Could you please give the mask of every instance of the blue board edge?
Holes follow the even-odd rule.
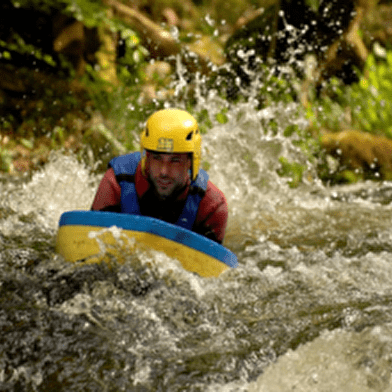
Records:
[[[95,211],[82,211],[78,210],[65,212],[60,216],[59,227],[69,225],[77,225],[107,227],[115,226],[122,229],[150,233],[177,242],[206,254],[217,259],[232,268],[238,267],[238,261],[235,254],[223,246],[214,241],[188,230],[172,224],[153,218],[145,216],[109,212]]]

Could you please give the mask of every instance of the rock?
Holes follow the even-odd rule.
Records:
[[[171,8],[170,7],[166,7],[162,12],[162,16],[165,18],[166,22],[169,26],[178,26],[180,22],[180,20],[178,16],[175,11]]]
[[[209,61],[216,65],[223,65],[225,61],[225,56],[221,45],[215,40],[208,36],[201,36],[199,39],[192,43],[186,45],[188,50],[193,53],[196,53],[199,58],[206,59],[206,61]]]
[[[160,61],[154,61],[147,64],[145,69],[145,73],[146,81],[148,82],[157,81],[161,81],[168,77],[172,72],[172,68],[170,64],[168,62]]]
[[[1,64],[0,69],[0,89],[2,89],[18,93],[21,93],[26,91],[26,87],[24,82],[20,79],[19,78],[15,78],[15,73],[11,67],[7,67],[6,65],[2,66]]]
[[[52,18],[53,30],[53,49],[56,53],[60,53],[72,64],[77,76],[83,75],[85,70],[86,60],[95,60],[95,53],[98,51],[101,41],[96,28],[88,28],[80,21],[59,12]]]
[[[367,12],[364,18],[363,22],[361,26],[361,30],[363,33],[363,37],[367,47],[371,48],[376,42],[383,47],[389,47],[392,43],[392,3],[380,2],[378,6],[374,8],[373,12]]]
[[[337,133],[326,133],[321,138],[321,144],[327,153],[337,159],[339,163],[339,171],[346,170],[356,171],[364,174],[364,178],[377,178],[381,180],[392,180],[392,140],[382,136],[377,136],[367,133],[351,130],[347,130]]]
[[[147,104],[156,99],[161,100],[165,100],[169,99],[174,96],[174,92],[170,87],[169,89],[171,77],[173,70],[171,66],[168,62],[160,61],[154,61],[147,64],[144,71],[144,77],[142,90],[139,99],[139,104]]]

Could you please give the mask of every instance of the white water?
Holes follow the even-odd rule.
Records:
[[[89,209],[100,177],[95,176],[72,156],[55,154],[46,166],[25,183],[2,183],[0,191],[3,197],[0,207],[5,211],[0,220],[1,243],[6,245],[0,255],[3,268],[2,287],[8,287],[10,281],[17,287],[25,279],[30,282],[41,276],[25,301],[29,307],[42,309],[39,319],[32,309],[29,318],[42,326],[36,332],[46,344],[40,357],[14,362],[3,356],[0,381],[14,386],[20,380],[41,391],[46,379],[45,356],[70,384],[69,390],[78,390],[75,372],[78,367],[91,369],[81,385],[93,388],[99,385],[118,390],[183,390],[271,392],[300,391],[372,392],[391,391],[392,345],[392,266],[390,184],[366,184],[330,189],[320,185],[309,163],[310,182],[292,190],[276,173],[279,155],[304,159],[288,139],[270,133],[263,128],[263,120],[282,111],[279,107],[261,111],[239,105],[231,110],[227,124],[216,124],[203,139],[204,158],[210,165],[209,174],[213,182],[224,191],[229,203],[230,217],[225,245],[239,254],[240,267],[217,278],[204,279],[183,270],[178,263],[159,253],[139,254],[130,258],[112,275],[93,270],[86,274],[84,286],[70,290],[78,279],[77,270],[64,264],[49,245],[35,252],[35,242],[53,244],[58,219],[65,210]],[[73,357],[67,373],[62,364],[68,352],[56,346],[51,337],[53,333],[64,340],[68,334],[61,325],[74,322],[72,343],[66,343]],[[15,343],[9,331],[3,349],[10,350],[10,344],[23,347],[32,338],[20,332]],[[293,109],[287,108],[279,118],[283,127],[291,118],[301,124]],[[32,260],[42,260],[31,271],[26,267]],[[111,360],[104,367],[98,359],[105,357]],[[24,298],[22,292],[13,289],[5,294],[16,293]],[[88,278],[98,274],[100,278],[89,283]],[[212,100],[209,107],[212,115],[216,103]],[[7,310],[18,319],[18,310]],[[52,319],[57,317],[64,321],[57,325]],[[51,300],[45,299],[44,292],[49,292]],[[89,367],[83,358],[89,358]]]

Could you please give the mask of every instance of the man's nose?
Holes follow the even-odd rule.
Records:
[[[160,175],[163,176],[167,176],[169,172],[169,164],[166,162],[162,162],[160,166]]]

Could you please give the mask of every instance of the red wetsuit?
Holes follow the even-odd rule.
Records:
[[[195,222],[192,231],[198,233],[219,243],[223,242],[227,222],[228,212],[227,203],[223,193],[209,180],[206,191],[200,203]],[[189,189],[190,182],[174,197],[169,200],[163,201],[156,197],[152,187],[147,177],[142,174],[141,166],[139,163],[135,175],[135,186],[139,201],[141,214],[163,220],[170,223],[175,223],[180,215],[185,203]],[[100,210],[116,212],[121,212],[121,188],[118,183],[113,169],[109,168],[102,179],[100,183],[91,208],[93,210]]]

